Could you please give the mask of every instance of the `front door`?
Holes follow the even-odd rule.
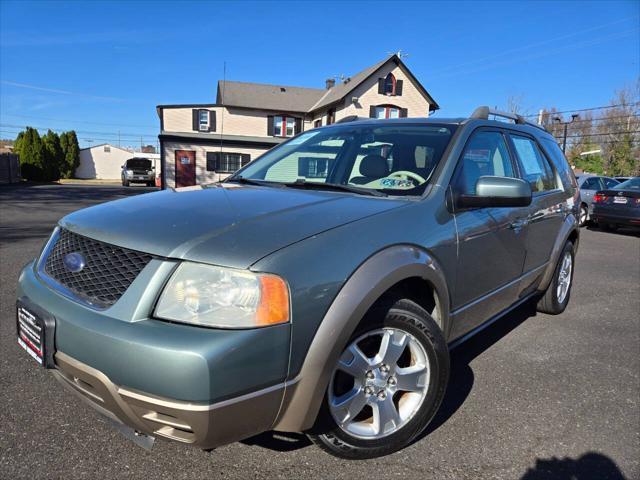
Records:
[[[196,172],[195,151],[177,150],[175,153],[175,188],[191,186],[196,185]]]
[[[458,260],[456,272],[456,287],[452,297],[454,322],[453,336],[457,337],[466,333],[517,301],[519,279],[522,273],[526,254],[527,221],[528,207],[495,207],[467,209],[455,212],[456,224],[458,231]],[[460,194],[474,195],[477,180],[482,176],[494,176],[517,177],[515,163],[511,157],[504,134],[500,131],[483,129],[474,132],[468,141],[455,173],[452,188],[454,197]]]

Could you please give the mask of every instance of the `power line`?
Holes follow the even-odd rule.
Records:
[[[149,125],[137,125],[127,124],[111,123],[95,122],[84,120],[73,120],[56,118],[39,116],[22,115],[18,114],[12,114],[2,113],[0,116],[8,116],[22,118],[29,118],[41,120],[57,121],[61,122],[74,123],[79,123],[99,125],[108,126],[127,127],[142,128],[158,128],[158,125],[151,126]]]
[[[116,137],[113,140],[120,136],[125,137],[135,137],[136,139],[143,138],[156,138],[158,137],[151,134],[130,133],[126,133],[95,131],[73,130],[77,133],[88,135],[104,135]],[[68,129],[59,129],[46,127],[19,125],[12,124],[0,123],[0,127],[15,129],[20,129],[22,130],[28,127],[34,128],[39,131],[51,130],[56,132],[60,132],[69,131]]]
[[[593,107],[589,108],[560,111],[548,111],[545,109],[543,109],[543,114],[554,115],[565,113],[574,113],[579,112],[592,111],[606,109],[610,109],[620,107],[628,107],[636,105],[640,105],[640,102],[632,102],[634,103],[608,105],[608,106]],[[531,118],[535,117],[537,118],[540,114],[532,114],[530,115],[526,115],[525,118]]]
[[[640,130],[635,130],[631,131],[622,131],[610,132],[606,132],[587,134],[568,135],[566,138],[580,138],[584,137],[601,136],[611,135],[628,134],[640,133]]]

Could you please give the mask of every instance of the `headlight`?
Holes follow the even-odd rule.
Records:
[[[133,171],[131,170],[126,170],[126,174],[127,176],[131,176],[133,175]]]
[[[248,328],[265,326],[287,322],[289,318],[289,295],[287,286],[283,279],[275,275],[261,274],[195,263],[185,262],[178,266],[163,291],[155,311],[157,318],[211,327],[232,328]]]

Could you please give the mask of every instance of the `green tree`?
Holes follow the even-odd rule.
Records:
[[[44,170],[49,180],[58,180],[61,175],[61,169],[64,164],[64,156],[61,145],[59,135],[49,129],[47,133],[43,138],[44,150]]]
[[[16,150],[20,157],[21,173],[23,178],[30,180],[41,181],[48,180],[44,170],[44,145],[37,130],[30,127],[26,127],[25,131],[18,135],[16,142],[17,147]]]
[[[80,160],[79,154],[80,150],[78,140],[75,131],[61,133],[60,142],[63,154],[64,160],[61,167],[61,173],[64,178],[71,178],[74,176],[76,168],[79,166]]]

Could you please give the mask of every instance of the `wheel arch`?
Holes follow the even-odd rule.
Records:
[[[309,348],[300,372],[287,388],[279,414],[273,428],[277,430],[295,432],[307,430],[313,426],[325,394],[332,370],[349,339],[368,310],[383,296],[394,289],[409,287],[416,303],[435,313],[435,319],[441,327],[446,339],[450,329],[449,317],[450,299],[444,272],[432,254],[414,245],[396,245],[379,251],[359,266],[346,282],[332,303],[318,329]],[[421,287],[429,288],[425,293]]]
[[[542,279],[538,288],[539,291],[544,291],[547,289],[553,278],[556,266],[563,248],[567,241],[572,241],[574,248],[574,252],[577,252],[579,244],[579,238],[580,234],[579,229],[579,223],[573,215],[568,215],[563,224],[552,250],[549,261]]]

